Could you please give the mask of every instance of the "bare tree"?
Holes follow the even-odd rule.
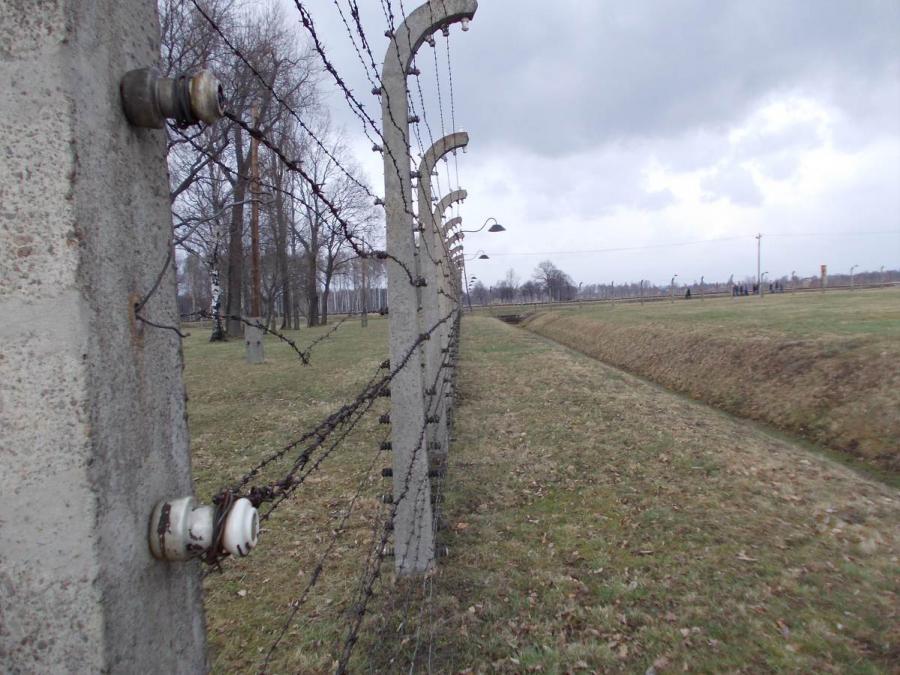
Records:
[[[327,203],[308,185],[301,183],[296,188],[302,207],[294,214],[299,217],[292,222],[292,230],[297,242],[301,245],[305,262],[303,290],[305,296],[307,326],[315,326],[327,322],[327,301],[333,274],[351,258],[343,253],[349,236],[361,238],[364,231],[371,226],[374,219],[371,206],[359,179],[354,176],[355,169],[341,138],[332,132],[330,120],[323,114],[316,123],[315,132],[319,139],[329,139],[327,146],[309,145],[304,167],[324,192]],[[352,228],[347,232],[338,218]]]
[[[570,277],[564,272],[555,266],[551,261],[547,260],[540,263],[535,270],[533,276],[535,281],[540,284],[544,291],[548,293],[551,301],[560,301],[568,299],[574,296],[577,290],[574,285]]]
[[[225,33],[241,55],[235,54],[191,0],[160,0],[160,15],[163,39],[162,60],[166,74],[187,73],[204,67],[215,71],[226,89],[227,111],[250,122],[250,108],[259,110],[253,125],[268,136],[289,114],[283,103],[300,115],[315,107],[317,98],[315,62],[304,41],[273,5],[261,9],[254,3],[225,0],[202,0],[203,12]],[[245,204],[272,198],[272,188],[264,183],[261,194],[249,194],[249,143],[241,127],[223,119],[214,126],[190,133],[172,128],[169,132],[169,157],[175,240],[183,252],[205,258],[212,280],[224,285],[224,314],[238,318],[242,313],[244,289],[247,278],[245,270]],[[242,323],[234,317],[227,322],[230,334],[242,333]],[[284,237],[278,236],[274,246],[276,254],[284,251]],[[276,235],[279,221],[277,215],[268,222]],[[295,135],[293,125],[281,135]],[[276,207],[285,208],[283,199]],[[267,278],[267,288],[274,279]]]

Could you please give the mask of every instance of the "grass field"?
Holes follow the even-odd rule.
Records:
[[[771,424],[900,476],[900,289],[768,296],[762,301],[753,297],[670,303],[595,305],[540,311],[525,322],[525,327],[604,361],[734,413]]]
[[[326,565],[326,569],[272,663],[271,672],[329,672],[335,647],[343,638],[345,603],[355,582],[370,537],[372,519],[385,509],[376,496],[389,490],[378,470],[390,464],[389,453],[379,453],[379,445],[388,428],[376,424],[379,413],[387,411],[388,399],[381,399],[373,412],[304,486],[265,524],[259,547],[249,559],[225,561],[223,574],[213,574],[206,580],[206,604],[211,666],[216,673],[258,672],[266,651],[286,619],[291,603],[300,596],[360,480],[367,486]],[[292,350],[270,338],[266,339],[266,363],[254,367],[245,363],[243,341],[209,344],[208,331],[194,328],[184,347],[194,475],[199,496],[205,500],[240,478],[257,460],[289,443],[357,394],[387,356],[387,321],[373,318],[365,331],[350,321],[314,349],[309,366],[303,366]],[[288,333],[302,348],[327,331],[323,328]],[[260,479],[280,478],[287,466],[281,461]]]
[[[426,582],[396,583],[387,564],[350,671],[406,672],[418,637],[426,636],[414,659],[417,671],[448,672],[892,672],[899,658],[900,504],[897,491],[764,430],[668,392],[545,339],[488,318],[466,318],[463,329],[460,402],[446,490],[449,556]],[[240,476],[254,459],[279,446],[344,401],[371,375],[385,353],[385,321],[373,321],[367,331],[349,323],[315,351],[312,366],[303,368],[286,348],[267,343],[267,364],[252,368],[241,363],[241,344],[209,345],[198,332],[185,346],[197,491],[206,496]],[[375,456],[384,428],[371,422],[304,489],[268,522],[258,550],[248,559],[226,561],[224,573],[206,581],[211,660],[214,672],[258,672],[264,654],[369,465],[389,465],[389,458]],[[271,668],[272,672],[328,672],[346,624],[346,609],[384,487],[376,469],[314,593],[302,608]],[[305,344],[316,333],[302,331],[297,340]]]

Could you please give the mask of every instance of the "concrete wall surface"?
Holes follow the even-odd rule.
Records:
[[[205,634],[198,564],[166,564],[152,559],[147,542],[149,516],[157,499],[192,494],[179,338],[173,332],[146,327],[133,319],[133,302],[151,287],[167,255],[171,224],[163,131],[134,129],[125,121],[119,98],[119,80],[127,70],[152,64],[157,60],[159,33],[155,0],[0,0],[0,189],[0,541],[0,672],[93,672],[199,673],[205,670]],[[143,313],[158,323],[177,323],[172,269]]]

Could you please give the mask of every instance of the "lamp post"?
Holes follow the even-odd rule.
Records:
[[[458,258],[465,269],[465,262],[478,259],[480,260],[489,259],[489,256],[482,250],[480,250],[471,256],[466,256],[461,253],[461,248],[459,249],[455,249],[459,251]],[[471,312],[472,311],[471,296],[469,285],[469,278],[466,276],[466,289],[467,303]],[[474,275],[470,278],[473,282],[478,279]]]
[[[792,270],[791,275],[791,290],[792,294],[795,293],[796,287],[796,270]]]
[[[850,290],[852,291],[854,287],[854,270],[859,266],[858,264],[854,264],[850,269]]]
[[[505,231],[507,229],[499,223],[494,217],[488,217],[485,221],[481,227],[477,229],[473,230],[460,230],[460,232],[470,234],[479,232],[483,230],[491,220],[495,222],[487,231],[493,233]],[[461,223],[461,218],[457,224]]]
[[[674,304],[675,294],[675,280],[678,276],[678,274],[674,274],[671,280],[670,285],[670,300],[671,304]]]

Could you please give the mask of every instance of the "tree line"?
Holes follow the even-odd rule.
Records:
[[[485,285],[482,280],[472,277],[470,281],[467,300],[474,304],[485,305],[495,302],[504,303],[517,303],[561,302],[576,300],[613,300],[624,298],[668,296],[674,290],[668,285],[662,286],[646,281],[617,283],[613,281],[606,283],[576,284],[569,275],[560,269],[550,259],[540,263],[534,270],[532,278],[522,283],[513,269],[509,269],[503,279],[496,284]],[[708,282],[703,279],[686,282],[675,279],[675,293],[680,297],[688,293],[691,297],[704,293],[730,293],[735,283],[751,287],[756,283],[755,275],[748,275],[741,281],[736,281],[733,275],[725,282]],[[900,279],[900,271],[882,269],[878,271],[860,271],[853,276],[857,285],[871,285],[895,283]],[[820,276],[801,277],[795,274],[774,278],[766,277],[766,283],[777,283],[784,289],[821,287]],[[834,286],[849,286],[851,279],[849,274],[829,274],[827,284]]]

